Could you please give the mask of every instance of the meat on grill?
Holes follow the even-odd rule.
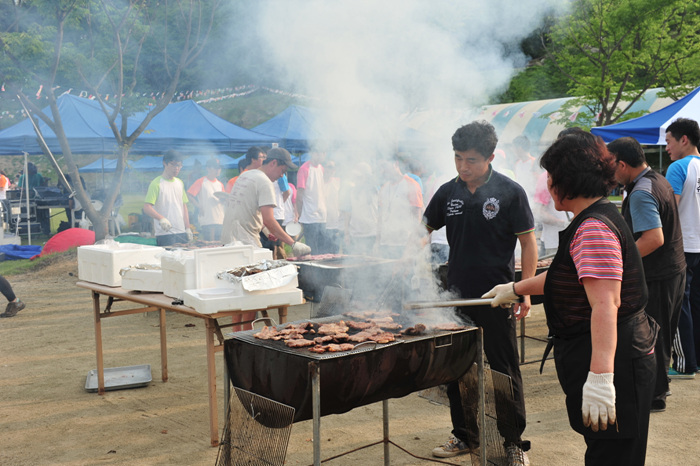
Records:
[[[320,345],[327,343],[334,340],[332,339],[335,338],[331,335],[325,335],[323,336],[314,338],[313,340],[315,344]]]
[[[373,326],[374,324],[370,322],[365,322],[349,320],[350,321],[345,321],[345,324],[352,330],[364,330]]]
[[[294,339],[286,340],[285,343],[288,347],[293,348],[301,348],[310,346],[314,346],[315,344],[313,340],[309,340],[302,338],[297,338],[299,339]]]
[[[338,352],[349,351],[354,349],[354,345],[349,343],[342,343],[344,344],[339,344],[317,345],[310,348],[309,347],[309,351],[316,353],[334,352]]]
[[[411,327],[409,327],[401,331],[400,334],[404,335],[415,336],[423,334],[426,330],[426,326],[424,324],[418,323]]]
[[[439,331],[456,331],[463,330],[466,328],[464,325],[460,325],[456,323],[446,323],[444,324],[440,324],[430,327],[434,330]]]
[[[264,326],[261,331],[252,335],[256,338],[266,340],[272,340],[279,336],[279,333],[275,327]]]
[[[317,333],[321,335],[331,335],[339,333],[347,333],[349,329],[343,320],[336,323],[330,323],[322,324],[319,328]]]
[[[350,336],[348,339],[348,341],[359,343],[367,341],[373,341],[379,343],[387,343],[395,341],[395,335],[389,332],[385,332],[380,329],[376,328],[379,331],[366,330]]]

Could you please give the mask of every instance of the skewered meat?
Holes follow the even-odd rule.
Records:
[[[296,339],[286,340],[285,343],[288,347],[293,348],[300,348],[310,346],[314,346],[315,344],[313,340],[307,340],[303,338],[298,338],[300,339]]]

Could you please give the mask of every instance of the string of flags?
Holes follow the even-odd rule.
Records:
[[[213,89],[181,91],[176,93],[171,100],[174,102],[188,100],[194,100],[200,104],[209,103],[239,97],[248,96],[260,90],[290,97],[311,99],[315,99],[305,95],[250,84],[241,86]],[[0,119],[7,118],[13,119],[15,118],[22,119],[27,116],[22,108],[15,111],[7,110],[0,112]],[[74,92],[72,87],[61,93],[59,97],[67,94],[78,95],[79,97],[94,100],[96,96],[87,91],[83,90]],[[149,98],[156,100],[163,95],[161,92],[148,92],[139,94],[140,97]],[[117,98],[118,94],[105,94],[101,96],[105,101],[113,100]],[[36,92],[36,99],[42,99],[43,85],[42,84]],[[0,92],[6,92],[4,81],[0,88]],[[59,86],[53,88],[54,91],[60,88]]]

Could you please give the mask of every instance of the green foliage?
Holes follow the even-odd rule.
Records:
[[[508,88],[505,92],[496,99],[495,103],[521,102],[566,97],[568,80],[560,73],[555,69],[551,61],[546,60],[533,63],[512,78]]]
[[[571,95],[585,96],[590,113],[595,116],[596,126],[619,122],[629,108],[648,89],[664,85],[668,88],[697,81],[700,71],[695,65],[700,55],[700,37],[697,33],[700,27],[700,2],[683,0],[573,0],[572,13],[558,22],[547,36],[548,54],[562,73],[569,79],[569,91]]]

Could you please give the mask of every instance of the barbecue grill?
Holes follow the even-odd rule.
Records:
[[[299,286],[304,292],[304,296],[308,301],[320,302],[325,287],[337,287],[356,290],[366,295],[380,295],[392,278],[395,266],[401,261],[363,256],[353,256],[349,255],[336,258],[313,260],[297,260],[292,262],[299,267]]]
[[[294,423],[314,418],[314,436],[320,425],[320,416],[344,413],[354,408],[389,399],[403,397],[413,392],[457,380],[465,374],[481,356],[481,342],[479,329],[472,327],[454,331],[428,331],[422,335],[397,337],[396,341],[385,344],[369,342],[357,344],[352,351],[315,354],[307,348],[289,348],[282,341],[262,340],[253,337],[254,331],[236,332],[226,341],[224,350],[227,368],[233,385],[294,408]],[[310,320],[315,324],[338,322],[339,316]],[[314,441],[314,458],[316,464],[320,464],[320,444]],[[385,462],[388,456],[385,445]]]

